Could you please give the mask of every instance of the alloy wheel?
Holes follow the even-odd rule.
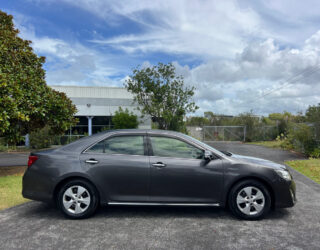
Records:
[[[82,186],[78,185],[74,185],[76,186],[72,186],[67,189],[66,190],[63,195],[63,205],[66,210],[72,214],[80,214],[86,211],[90,205],[91,201],[91,199],[90,194],[88,190]]]
[[[252,186],[247,186],[239,191],[237,195],[236,201],[238,208],[243,214],[248,215],[254,215],[258,214],[264,209],[265,203],[265,197],[263,193],[259,188]]]

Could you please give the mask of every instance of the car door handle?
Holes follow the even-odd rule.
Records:
[[[96,164],[100,162],[94,159],[88,159],[90,160],[86,160],[85,162],[91,164]]]
[[[152,166],[160,168],[162,168],[166,166],[167,165],[161,162],[156,162],[158,163],[153,163]]]

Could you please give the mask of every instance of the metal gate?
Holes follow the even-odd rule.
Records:
[[[224,141],[245,141],[246,133],[246,127],[244,126],[204,126],[202,136],[204,137],[201,139],[205,142]]]

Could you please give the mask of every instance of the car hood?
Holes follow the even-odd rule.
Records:
[[[259,158],[248,156],[233,154],[232,154],[231,158],[239,160],[243,162],[252,163],[259,165],[260,165],[276,169],[286,169],[286,166],[281,164],[279,164],[275,162],[267,160],[260,158]]]

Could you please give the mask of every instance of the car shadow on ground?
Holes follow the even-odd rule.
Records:
[[[224,218],[228,220],[239,220],[231,214],[231,213],[227,208],[205,207],[169,207],[161,206],[157,207],[151,206],[101,206],[93,217],[87,219],[96,218],[109,218],[120,219],[127,218],[155,218],[159,219],[161,218],[165,219],[172,218],[184,218],[215,219],[220,219]],[[56,206],[38,202],[30,202],[35,204],[24,212],[24,216],[31,216],[34,218],[61,219],[67,219],[60,212]],[[279,209],[273,210],[273,208],[265,218],[269,220],[275,220],[284,219],[290,215],[290,211],[286,209]]]

